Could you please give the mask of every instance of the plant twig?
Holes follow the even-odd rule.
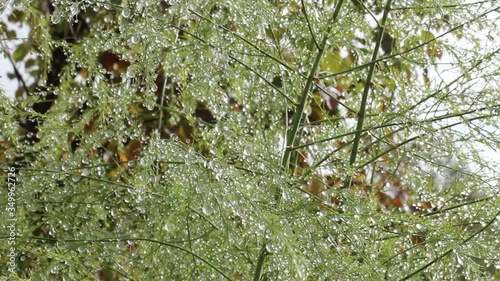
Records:
[[[299,71],[298,71],[290,66],[285,62],[284,62],[272,55],[267,52],[236,32],[234,32],[231,30],[221,25],[216,23],[209,19],[205,17],[204,17],[195,11],[190,9],[187,10],[200,18],[207,21],[211,23],[236,37],[255,49],[265,56],[273,60],[278,63],[285,68],[289,70],[302,76]]]
[[[290,164],[290,156],[292,149],[296,144],[296,140],[297,134],[302,118],[303,113],[307,102],[310,90],[311,90],[316,73],[319,67],[319,64],[323,55],[328,36],[333,27],[333,24],[336,20],[343,2],[343,0],[340,0],[335,9],[332,19],[331,23],[324,37],[315,59],[314,63],[311,69],[305,86],[301,94],[301,99],[299,103],[298,108],[292,118],[292,129],[287,133],[286,148],[282,160],[282,166],[284,169],[288,169]]]
[[[267,246],[267,242],[265,243],[264,243],[260,252],[257,262],[256,269],[255,269],[253,281],[260,281],[262,276],[262,272],[265,259],[266,256],[270,254],[266,247]]]
[[[304,13],[307,24],[310,34],[317,49],[319,49],[321,48],[318,43],[315,36],[310,22],[308,16],[307,10],[303,0],[301,0],[302,8],[302,12]]]
[[[463,207],[464,206],[470,205],[493,199],[493,196],[489,196],[491,197],[482,198],[471,201],[466,202],[456,205],[445,208],[435,211],[428,213],[423,214],[424,218],[426,216],[430,216],[434,215],[441,214],[448,211]]]
[[[359,112],[358,113],[358,120],[356,128],[357,133],[355,135],[350,157],[349,164],[352,165],[355,163],[357,157],[359,144],[361,139],[361,131],[363,127],[363,122],[364,122],[367,104],[367,100],[370,89],[371,80],[375,69],[376,64],[374,62],[370,67],[366,80]],[[385,28],[386,21],[389,13],[392,0],[388,0],[385,7],[381,25],[382,26],[379,30],[375,47],[373,51],[371,62],[376,61],[378,54]],[[351,184],[352,176],[348,175],[344,184],[344,188],[348,188]]]
[[[262,75],[252,68],[234,56],[235,55],[228,54],[228,57],[236,62],[256,75],[270,86],[273,88],[288,101],[294,105],[298,104],[295,102],[289,97],[278,87]],[[217,47],[211,43],[190,32],[189,31],[176,26],[172,26],[172,27],[177,29],[177,30],[181,31],[199,41],[205,44],[211,48],[216,49]]]
[[[432,132],[427,132],[417,136],[407,139],[400,143],[396,145],[392,145],[391,147],[386,150],[381,152],[364,163],[356,167],[357,168],[359,169],[364,167],[369,164],[370,164],[375,161],[382,156],[406,144],[423,137],[428,135],[434,132],[434,131]],[[439,131],[453,127],[464,123],[466,121],[459,121],[445,126],[443,126],[435,130],[436,131]],[[466,120],[469,121],[478,120],[494,116],[495,115],[487,115],[483,116],[479,116],[468,119]],[[391,133],[392,134],[395,132]]]
[[[92,242],[109,243],[113,243],[123,241],[142,241],[154,243],[172,248],[177,249],[190,255],[201,261],[208,266],[217,272],[223,277],[227,280],[232,281],[232,278],[230,277],[220,269],[212,263],[203,257],[192,251],[174,244],[171,242],[163,242],[158,240],[147,238],[136,238],[132,237],[112,238],[90,239],[58,239],[54,238],[32,237],[24,237],[16,236],[16,238],[23,238],[41,240],[62,242],[69,243],[82,242],[87,243]],[[0,237],[0,239],[5,239],[5,237]]]
[[[322,57],[325,49],[328,37],[339,14],[344,0],[339,0],[336,6],[329,26],[324,36],[312,67],[305,85],[301,94],[301,99],[298,107],[292,118],[292,126],[291,130],[287,132],[286,146],[282,158],[281,167],[286,170],[290,169],[290,165],[296,161],[291,161],[292,159],[291,155],[293,151],[293,147],[298,144],[298,132],[311,89]],[[275,196],[277,203],[279,203],[281,199],[281,190],[278,186]],[[291,173],[295,173],[293,167]]]

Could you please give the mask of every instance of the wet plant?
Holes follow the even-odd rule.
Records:
[[[0,203],[11,211],[1,214],[6,227],[0,232],[2,254],[14,256],[2,260],[0,267],[14,280],[299,280],[495,280],[499,278],[498,159],[491,157],[499,148],[499,51],[496,41],[499,5],[493,1],[463,3],[459,1],[238,1],[57,1],[15,1],[4,10],[8,16],[1,25],[3,54],[14,68],[8,76],[19,84],[12,97],[0,96],[0,160],[3,166]],[[29,27],[29,38],[18,38],[19,26]],[[7,227],[12,219],[16,219],[14,237]],[[19,43],[11,51],[5,43],[15,40]]]

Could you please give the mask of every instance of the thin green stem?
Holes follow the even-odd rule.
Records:
[[[6,39],[2,39],[1,44],[2,50],[11,64],[12,68],[13,66],[14,73],[16,77],[22,86],[26,94],[26,95],[30,95],[30,92],[26,83],[16,65],[16,64],[12,58],[10,53],[7,48],[4,44],[3,40],[5,40]]]
[[[437,90],[433,93],[424,98],[407,110],[409,111],[413,110],[421,104],[430,99],[436,96],[443,91],[443,89],[451,86],[470,73],[476,68],[477,68],[482,64],[487,61],[489,61],[492,57],[500,52],[500,48],[499,48],[494,51],[488,54],[488,55],[474,63],[473,65],[462,74],[453,80]]]
[[[490,0],[483,0],[485,1],[480,1],[469,3],[452,4],[448,5],[441,5],[435,6],[437,5],[429,6],[421,6],[417,5],[411,6],[405,6],[395,7],[391,9],[393,10],[415,10],[432,9],[437,10],[449,8],[458,8],[462,9],[466,6],[471,6],[484,4],[492,1]]]
[[[283,91],[262,75],[242,61],[234,56],[228,53],[228,57],[236,62],[256,75],[270,86],[273,88],[289,102],[294,105],[298,104],[295,102],[283,92]],[[217,49],[217,47],[211,43],[190,32],[189,31],[176,26],[172,26],[175,28],[180,31],[181,31],[199,41],[214,49]]]
[[[69,243],[82,243],[80,242],[88,243],[92,242],[97,243],[114,243],[124,241],[142,241],[154,243],[176,249],[186,253],[192,256],[201,261],[217,272],[221,275],[227,280],[231,281],[234,280],[212,263],[203,257],[196,253],[190,250],[176,245],[170,242],[163,242],[158,240],[147,238],[135,238],[131,237],[121,238],[112,238],[90,239],[57,239],[53,238],[31,237],[26,237],[16,236],[16,238],[23,238],[41,240],[53,241]],[[4,239],[8,237],[0,237],[0,239]]]
[[[460,204],[445,208],[439,210],[424,214],[423,216],[430,216],[445,213],[445,212],[459,208],[470,205],[493,199],[493,196],[490,197],[482,198],[471,201],[465,202]]]
[[[97,178],[89,176],[81,175],[70,172],[59,171],[47,170],[32,168],[19,168],[19,170],[29,171],[46,173],[57,174],[65,175],[70,176],[74,176],[87,179],[105,183],[111,185],[113,185],[126,188],[131,188],[133,187],[119,182],[107,180],[105,179]]]
[[[274,89],[281,95],[289,102],[294,105],[297,105],[297,103],[295,102],[289,97],[279,88],[266,78],[248,65],[232,55],[228,55],[229,57],[230,58],[238,63],[256,75]]]
[[[336,100],[337,103],[348,110],[350,112],[357,114],[357,111],[354,109],[350,107],[346,104],[344,102],[340,101],[340,97],[335,97],[330,94],[326,89],[316,83],[315,85],[318,90],[322,92],[328,96],[332,99]]]
[[[488,108],[484,107],[477,109],[471,110],[464,112],[448,114],[424,120],[416,121],[405,123],[391,123],[363,129],[359,131],[353,131],[341,134],[328,138],[293,147],[291,148],[295,150],[328,141],[352,135],[358,132],[362,132],[362,136],[366,135],[366,132],[377,129],[395,126],[402,126],[404,127],[383,136],[387,138],[406,128],[424,123],[432,123],[437,121],[455,117],[462,117],[466,115],[486,110]],[[354,141],[352,140],[347,142],[324,157],[309,168],[303,175],[304,178],[313,170],[326,161],[329,157],[337,152]],[[376,160],[383,155],[415,139],[413,138],[395,146],[392,146],[387,150],[374,156],[371,160],[360,166],[359,168],[363,167],[371,163],[375,163]],[[469,121],[488,118],[496,115],[488,114],[469,118],[464,121],[457,122],[446,126],[447,128],[461,124],[464,122]],[[367,147],[380,143],[381,139],[377,139],[377,141],[370,143]],[[497,108],[500,105],[496,105],[491,108]],[[437,130],[445,129],[444,127]]]
[[[451,248],[428,263],[422,266],[410,274],[401,279],[401,281],[408,280],[417,274],[423,271],[427,268],[436,263],[440,260],[453,252],[453,248]],[[500,217],[500,211],[495,214],[491,220],[480,229],[461,242],[461,244],[465,244],[484,231],[493,224],[496,220],[499,215]]]
[[[244,42],[258,51],[265,56],[273,60],[285,68],[289,70],[302,76],[299,71],[290,67],[287,63],[282,61],[274,56],[265,51],[247,39],[236,32],[234,32],[231,30],[221,25],[216,23],[209,19],[201,15],[195,11],[190,9],[187,10],[192,13],[201,19],[205,20],[209,22],[223,30],[231,34]]]
[[[401,52],[390,55],[385,56],[361,65],[353,67],[344,71],[339,72],[335,73],[329,74],[319,77],[320,79],[338,76],[356,71],[375,64],[381,61],[400,56],[425,46],[453,32],[458,30],[471,23],[474,22],[490,13],[495,12],[500,9],[500,7],[495,7],[495,8],[487,11],[474,18],[456,26],[437,36],[413,47]]]
[[[267,247],[267,243],[264,243],[261,250],[259,255],[254,273],[254,276],[253,281],[260,281],[262,276],[262,272],[264,264],[265,258],[269,253],[267,250],[266,245]]]
[[[355,135],[349,162],[352,166],[355,162],[357,157],[359,144],[361,139],[361,131],[363,127],[363,122],[364,122],[367,104],[367,100],[370,89],[371,80],[375,69],[375,64],[371,64],[366,80],[361,102],[360,109],[358,112],[358,120],[356,128],[357,133]],[[375,47],[373,52],[371,62],[376,61],[378,54],[385,28],[386,21],[389,13],[392,0],[388,0],[385,7],[381,25],[382,26],[379,30]],[[344,184],[344,188],[350,187],[352,178],[350,175],[348,175]]]
[[[407,139],[404,141],[396,145],[391,146],[391,147],[386,150],[381,152],[364,163],[356,167],[357,168],[359,169],[364,167],[367,165],[372,163],[384,155],[406,144],[423,137],[435,132],[447,129],[464,123],[466,121],[459,121],[452,124],[441,127],[431,132],[427,132],[417,136]],[[486,116],[482,116],[474,117],[466,120],[469,121],[478,120],[490,117],[493,115],[487,115]],[[391,133],[392,134],[395,132]]]
[[[303,8],[302,10],[304,14],[307,24],[310,34],[317,49],[319,49],[321,48],[317,41],[316,37],[315,36],[310,22],[309,19],[306,7],[303,0],[301,0],[301,3]]]

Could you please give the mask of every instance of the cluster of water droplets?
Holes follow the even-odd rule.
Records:
[[[137,267],[153,271],[159,276],[186,276],[188,272],[196,272],[198,278],[214,280],[221,277],[209,267],[199,268],[200,261],[190,262],[193,256],[157,242],[134,241],[139,237],[149,237],[187,249],[206,258],[214,265],[246,275],[254,270],[254,263],[264,242],[268,253],[265,271],[270,280],[306,279],[322,271],[331,279],[342,277],[382,279],[377,277],[402,278],[401,274],[421,266],[451,248],[457,268],[438,263],[442,274],[453,274],[453,269],[463,270],[466,277],[476,277],[470,253],[481,254],[481,243],[459,243],[465,237],[487,224],[496,214],[476,204],[434,216],[389,215],[389,211],[369,204],[368,195],[351,190],[331,191],[344,204],[338,207],[304,199],[301,194],[302,181],[291,181],[280,166],[284,128],[287,124],[282,120],[287,108],[284,97],[266,83],[278,75],[288,82],[286,92],[294,100],[298,99],[303,81],[300,75],[307,74],[312,61],[311,50],[301,41],[312,42],[303,15],[294,19],[294,8],[261,7],[252,2],[226,1],[209,17],[216,25],[195,15],[189,9],[203,11],[199,2],[182,5],[171,1],[161,9],[149,2],[124,3],[121,7],[105,3],[55,1],[56,9],[51,19],[54,24],[73,19],[78,12],[91,6],[97,12],[101,10],[118,11],[119,31],[106,30],[92,42],[83,40],[84,52],[64,46],[73,65],[66,70],[74,76],[78,68],[90,68],[89,83],[92,93],[75,86],[69,94],[57,91],[58,99],[50,113],[59,118],[46,119],[37,135],[43,140],[32,148],[24,147],[25,151],[45,151],[36,157],[31,171],[23,171],[19,176],[38,198],[36,203],[25,205],[26,210],[40,210],[46,214],[41,224],[48,224],[47,235],[62,238],[85,239],[129,236],[127,242],[116,239],[92,243],[68,244],[61,239],[56,245],[64,250],[76,247],[78,253],[86,258],[85,266],[98,270],[100,265],[120,256],[124,271]],[[393,162],[368,168],[368,177],[380,167],[400,177],[396,170],[409,163],[417,167],[400,178],[413,190],[420,192],[420,200],[432,202],[440,207],[463,203],[470,195],[468,185],[460,186],[448,171],[452,164],[445,159],[457,153],[457,149],[440,147],[449,135],[438,132],[413,142],[389,155]],[[152,112],[157,106],[157,93],[160,88],[155,82],[159,64],[167,77],[182,85],[182,92],[168,101],[179,106],[172,115],[187,116],[194,125],[197,119],[191,116],[201,101],[217,119],[216,123],[197,125],[197,138],[186,144],[173,135],[170,140],[159,140],[158,135],[145,136],[140,121],[130,115],[130,109],[139,104]],[[91,158],[99,149],[106,150],[103,140],[116,140],[121,150],[130,139],[140,139],[144,144],[137,162],[130,161],[117,179],[106,179],[107,172],[121,165],[113,162],[115,151],[109,149],[101,159]],[[325,164],[315,170],[343,175],[358,172],[347,164],[347,156],[336,151],[327,142],[308,147],[314,160],[333,155]],[[390,121],[401,123],[402,133],[395,138],[396,143],[438,129],[422,122],[431,116],[422,117],[402,105],[392,109],[406,112]],[[108,50],[120,53],[131,65],[120,75],[121,81],[112,85],[96,60],[88,62],[78,57],[97,57],[99,53]],[[306,130],[312,141],[347,132],[356,125],[346,120],[342,125],[332,124]],[[320,3],[310,5],[306,2],[313,32],[319,34],[320,24],[330,16],[329,8]],[[94,115],[87,113],[76,117],[62,109],[69,104],[76,112],[85,107],[90,108],[99,117],[96,131],[88,135],[81,134]],[[450,186],[463,190],[464,194],[432,195],[437,190],[434,175],[455,180]],[[179,14],[179,20],[172,23],[178,27],[182,24],[202,40],[187,35],[180,39],[178,31],[164,21],[174,14]],[[424,235],[432,246],[426,248],[413,245],[410,238],[412,234]],[[278,43],[272,42],[265,30],[268,26],[285,31]],[[48,272],[56,274],[67,269],[66,258],[53,256],[62,262],[49,267]],[[269,54],[280,60],[294,60],[288,66],[299,69],[296,73],[273,61]],[[81,147],[72,153],[70,144],[74,135],[83,136]],[[275,207],[274,192],[283,187],[283,206]],[[13,135],[18,126],[11,123],[2,126],[2,134]],[[415,104],[414,98],[398,92],[397,102]],[[329,46],[346,39],[339,31],[334,31]],[[379,115],[367,122],[366,126],[374,126],[383,121],[385,116]],[[378,273],[377,261],[387,258],[384,274]],[[486,231],[481,237],[486,243],[499,243]],[[354,15],[344,15],[340,24],[356,22]],[[208,153],[202,153],[195,145],[206,141]],[[364,164],[374,157],[368,153],[357,158]],[[385,140],[386,132],[373,130],[372,135]],[[415,155],[422,156],[427,160],[407,160]],[[161,262],[164,268],[151,269],[151,265]],[[373,93],[387,98],[388,93],[381,90]],[[20,193],[27,202],[32,194]],[[109,16],[104,21],[109,24],[116,20]],[[33,113],[27,102],[25,114]],[[353,101],[349,104],[357,109],[359,102]],[[448,94],[430,100],[435,103]],[[352,79],[367,75],[362,71]],[[417,257],[408,262],[405,255]],[[488,258],[499,259],[493,252]],[[464,221],[472,226],[460,227]],[[350,137],[339,139],[348,143]]]

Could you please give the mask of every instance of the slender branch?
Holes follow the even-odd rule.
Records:
[[[335,97],[324,88],[323,86],[319,85],[319,83],[315,83],[315,87],[322,92],[332,99],[334,99],[337,103],[345,108],[350,112],[357,114],[357,110],[354,109],[345,104],[344,102],[340,101],[340,97]]]
[[[303,89],[298,107],[292,118],[292,126],[291,130],[287,132],[287,136],[286,145],[282,160],[282,167],[287,171],[290,167],[290,156],[292,151],[292,147],[296,144],[296,140],[298,131],[307,102],[309,93],[312,87],[316,72],[319,66],[320,61],[323,55],[323,49],[319,49],[317,56],[311,70],[305,86]],[[326,42],[327,35],[325,35],[322,45]]]
[[[234,280],[216,266],[206,259],[198,254],[192,251],[182,247],[176,245],[170,242],[164,242],[153,239],[147,238],[135,238],[131,237],[121,238],[112,238],[90,239],[59,239],[53,238],[31,237],[26,237],[16,236],[16,238],[32,239],[62,242],[69,243],[82,243],[112,243],[124,241],[142,241],[154,243],[165,246],[171,247],[191,255],[204,263],[224,277],[227,280],[231,281]],[[0,239],[5,239],[9,237],[0,237]]]
[[[164,100],[167,84],[167,77],[165,77],[165,74],[169,72],[168,71],[164,71],[163,79],[164,78],[161,95],[160,106],[160,110],[158,126],[158,132],[161,136],[161,133],[163,125],[163,106]],[[177,43],[179,37],[179,33],[176,33],[175,37],[174,44]],[[179,27],[175,26],[179,29],[181,28]],[[169,68],[170,66],[171,65],[166,66]]]
[[[195,209],[189,206],[188,208],[199,216],[204,220],[210,224],[213,228],[218,230],[219,231],[223,231],[220,228],[215,225],[216,224],[212,222],[212,221],[207,218],[201,213]]]
[[[321,79],[338,76],[356,71],[388,59],[400,56],[404,54],[409,53],[415,50],[428,45],[428,44],[433,42],[447,35],[448,34],[460,29],[469,24],[493,12],[500,10],[500,6],[485,12],[474,18],[456,26],[439,35],[424,42],[408,49],[404,51],[390,55],[385,56],[361,65],[353,67],[344,71],[339,72],[325,75],[318,77]]]
[[[454,209],[460,208],[464,206],[475,204],[480,202],[487,201],[494,198],[493,197],[493,196],[490,197],[482,198],[471,201],[466,202],[456,205],[446,208],[442,209],[432,212],[423,214],[423,216],[430,216],[443,213]]]
[[[160,111],[158,125],[158,132],[161,136],[161,133],[163,125],[163,106],[164,100],[167,84],[167,77],[163,77],[164,79],[162,87],[161,97],[160,102]]]
[[[266,245],[267,247],[267,243],[264,243],[260,252],[257,262],[256,269],[255,269],[253,281],[260,281],[262,276],[262,272],[265,259],[266,256],[270,254],[267,250]]]
[[[443,89],[451,86],[470,73],[476,68],[478,67],[485,62],[492,58],[492,57],[500,52],[500,48],[498,48],[473,64],[472,66],[465,71],[459,76],[435,91],[431,94],[424,98],[407,110],[410,111],[431,98],[434,97],[440,93]]]
[[[397,123],[385,124],[374,127],[362,129],[361,131],[363,134],[362,136],[366,135],[367,131],[394,126],[407,126],[405,127],[416,125],[423,123],[433,122],[439,120],[443,120],[449,118],[455,117],[462,116],[484,110],[487,108],[482,108],[480,109],[472,110],[465,112],[460,113],[448,114],[425,120],[407,123],[403,123],[399,124]],[[306,178],[309,174],[327,160],[331,156],[348,145],[354,141],[352,140],[345,143],[333,151],[329,153],[324,157],[312,165],[307,169],[302,176],[302,178]],[[319,143],[347,136],[354,134],[359,131],[350,132],[338,135],[325,139],[293,147],[294,150],[313,145]],[[363,167],[371,163],[375,163],[376,160],[383,155],[415,139],[411,139],[405,141],[401,143],[396,146],[392,146],[387,150],[379,154],[358,168]],[[492,115],[488,114],[467,119],[465,121],[457,122],[453,124],[445,126],[447,128],[461,124],[464,122],[469,121],[487,118],[498,115]],[[402,128],[383,136],[387,138],[405,128]],[[382,140],[379,139],[368,145],[369,146],[374,145]],[[494,108],[499,106],[500,105],[495,105]],[[446,128],[443,127],[437,130]]]
[[[394,10],[415,10],[430,9],[434,9],[455,8],[459,8],[463,9],[463,7],[467,6],[471,6],[488,3],[491,3],[491,0],[487,0],[483,1],[480,1],[468,3],[452,4],[448,5],[434,6],[407,6],[395,7],[391,9]]]
[[[191,239],[190,222],[190,217],[189,213],[186,213],[186,232],[188,240],[188,243],[189,251],[193,252],[193,244]],[[192,255],[193,264],[196,264],[196,259],[194,255]]]
[[[301,0],[302,8],[302,12],[304,13],[307,24],[310,34],[317,49],[319,49],[321,48],[318,43],[314,33],[310,22],[308,16],[307,10],[303,0]]]
[[[370,67],[366,80],[359,112],[358,113],[358,122],[356,127],[356,131],[359,131],[355,135],[349,162],[352,166],[355,162],[357,157],[359,144],[361,139],[361,131],[363,127],[367,105],[367,100],[370,89],[371,80],[375,69],[376,64],[372,63]],[[371,61],[376,61],[378,54],[385,28],[386,21],[389,13],[392,0],[388,0],[385,7],[383,17],[381,23],[381,27],[378,34],[376,44],[373,53]],[[344,184],[344,188],[350,187],[352,178],[350,175],[348,175]]]
[[[482,175],[477,174],[474,172],[469,172],[458,170],[457,169],[438,162],[434,160],[432,159],[434,158],[425,157],[417,153],[411,153],[411,155],[415,156],[415,157],[433,165],[447,169],[457,173],[461,175],[463,175],[476,178],[482,178]]]
[[[19,168],[19,170],[29,171],[47,173],[58,174],[72,176],[76,176],[87,179],[105,183],[112,185],[115,185],[121,187],[127,188],[131,188],[133,187],[122,183],[99,178],[91,177],[92,176],[79,175],[72,172],[56,171],[52,170],[48,170],[32,168]]]
[[[289,102],[294,105],[296,105],[298,104],[289,97],[279,88],[270,81],[248,65],[232,55],[228,55],[228,57],[232,59],[256,75],[274,89],[281,95]]]
[[[234,56],[228,53],[228,57],[247,69],[256,75],[273,88],[288,101],[294,105],[298,104],[295,102],[289,97],[279,88],[266,78],[255,70]],[[199,41],[214,49],[217,49],[217,47],[211,43],[210,43],[196,35],[190,32],[189,31],[176,26],[172,26],[175,28],[181,31]]]
[[[466,115],[483,111],[488,109],[486,106],[481,108],[475,109],[462,112],[442,115],[428,119],[421,120],[408,122],[388,123],[358,130],[348,132],[323,139],[292,147],[291,149],[295,150],[321,143],[348,136],[353,135],[359,132],[364,133],[373,130],[396,126],[402,126],[406,128],[423,124],[424,123],[431,123],[456,117],[462,117]],[[482,115],[481,119],[495,116],[499,115],[491,114],[486,115]],[[489,107],[491,108],[500,108],[500,104]],[[389,134],[385,136],[387,137],[397,132],[396,131]],[[400,131],[401,129],[397,130]],[[370,144],[373,145],[374,143]]]
[[[187,10],[200,18],[209,22],[238,38],[246,43],[261,53],[265,56],[273,60],[278,63],[285,68],[291,71],[300,75],[301,76],[303,76],[300,72],[295,69],[294,69],[287,64],[287,63],[282,61],[268,53],[244,37],[237,33],[221,25],[216,23],[209,19],[205,17],[204,17],[195,11],[190,9]]]
[[[402,142],[392,146],[386,150],[381,152],[373,157],[369,160],[362,164],[356,167],[358,168],[362,168],[374,162],[381,157],[394,150],[402,146],[415,140],[420,138],[420,136],[414,136],[416,137],[409,138]],[[350,182],[349,184],[348,188],[350,186]]]
[[[365,4],[364,1],[357,1],[371,17],[377,25],[380,29],[381,28],[380,24],[379,24],[377,19],[376,17]]]

